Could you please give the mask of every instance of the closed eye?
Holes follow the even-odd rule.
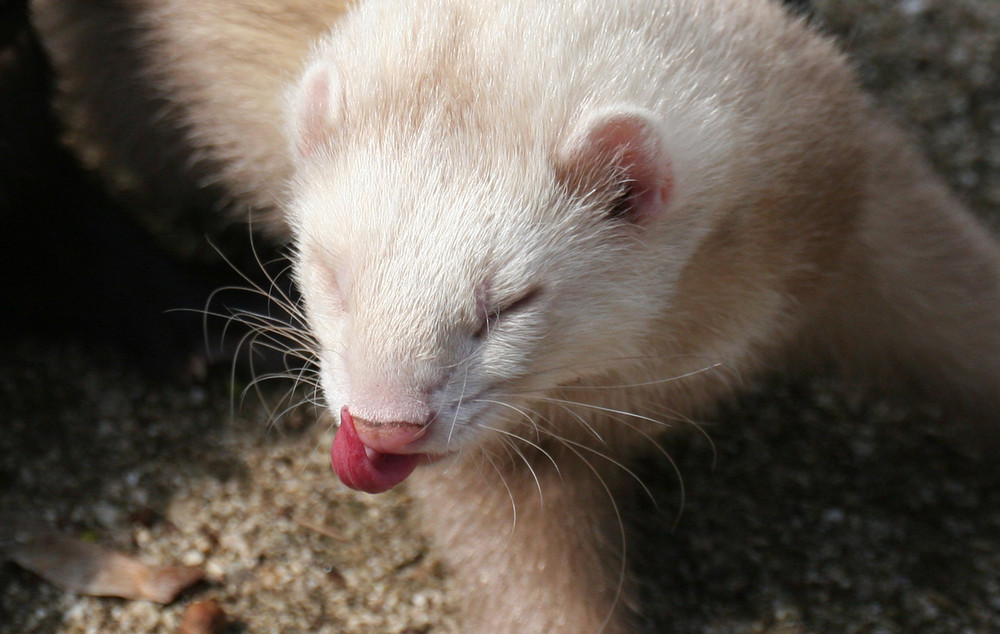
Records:
[[[478,331],[474,335],[475,339],[482,340],[486,338],[498,325],[502,321],[522,311],[536,301],[541,292],[540,287],[535,287],[516,297],[506,302],[488,313],[483,320]]]

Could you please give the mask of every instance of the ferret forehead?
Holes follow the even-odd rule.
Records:
[[[303,256],[342,276],[341,282],[360,297],[390,296],[435,306],[445,302],[468,308],[483,287],[501,292],[521,285],[527,271],[541,271],[567,226],[554,219],[560,194],[544,161],[538,155],[515,157],[485,149],[443,151],[448,144],[437,138],[433,148],[423,148],[421,142],[389,147],[383,142],[373,142],[338,153],[336,162],[316,169],[296,216],[297,241]],[[447,289],[451,299],[441,297],[437,289]]]
[[[320,162],[300,174],[303,194],[297,207],[298,225],[318,239],[348,248],[376,249],[379,245],[401,242],[419,245],[423,242],[445,243],[456,252],[466,248],[482,249],[484,245],[510,239],[510,234],[520,235],[530,228],[549,225],[550,216],[556,215],[554,201],[560,195],[555,176],[542,151],[528,152],[508,152],[487,141],[424,135],[418,138],[407,137],[370,139],[368,143],[340,148],[332,161]]]
[[[463,226],[489,221],[498,214],[514,217],[519,214],[545,212],[551,205],[545,204],[558,188],[551,149],[539,139],[524,134],[518,135],[496,126],[491,130],[471,130],[449,126],[446,121],[427,121],[423,126],[412,128],[393,122],[386,122],[370,134],[354,133],[340,137],[318,156],[299,166],[296,190],[302,193],[303,211],[346,216],[337,218],[338,224],[381,224],[391,218],[420,216],[424,223],[439,217],[454,220],[455,214],[464,217]],[[469,210],[481,210],[489,213],[469,214]]]

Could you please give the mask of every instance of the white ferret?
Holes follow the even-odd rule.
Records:
[[[343,3],[300,0],[213,1],[151,0],[103,5],[35,0],[36,20],[63,80],[70,123],[104,150],[93,162],[174,181],[193,170],[288,228],[326,402],[342,419],[331,456],[335,470],[349,486],[376,493],[410,479],[430,534],[468,594],[465,613],[467,632],[629,632],[631,617],[613,494],[629,478],[620,464],[670,424],[646,413],[654,403],[680,419],[701,415],[759,372],[789,360],[836,360],[849,372],[905,377],[991,430],[1000,407],[1000,249],[954,200],[897,131],[868,105],[846,63],[832,45],[768,0],[554,0],[543,2],[428,0],[366,2],[342,15]],[[121,69],[89,63],[123,44],[136,55]],[[151,128],[181,153],[171,161],[135,135]],[[305,66],[286,101],[286,78]]]

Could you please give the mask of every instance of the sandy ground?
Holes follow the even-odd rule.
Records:
[[[453,590],[442,567],[410,520],[405,491],[371,497],[346,490],[329,471],[330,424],[309,405],[284,414],[283,385],[243,399],[223,375],[195,384],[151,379],[114,353],[93,345],[21,339],[0,348],[0,538],[52,528],[133,554],[147,563],[201,565],[208,578],[169,606],[70,595],[9,563],[0,564],[0,633],[174,632],[187,602],[214,598],[233,620],[225,632],[455,632]],[[681,514],[678,474],[651,461],[637,466],[651,485],[655,502],[640,500],[630,510],[630,546],[642,579],[650,632],[1000,632],[1000,471],[989,457],[977,459],[958,440],[963,433],[932,408],[850,396],[833,378],[762,385],[706,426],[715,446],[696,434],[671,436],[663,445],[677,461],[686,497]],[[954,188],[980,216],[1000,228],[1000,3],[995,0],[824,0],[816,2],[819,25],[842,40],[874,94],[904,119]]]

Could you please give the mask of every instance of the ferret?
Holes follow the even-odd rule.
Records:
[[[269,210],[294,247],[293,264],[326,404],[341,419],[330,460],[346,485],[374,494],[408,482],[427,530],[465,593],[464,632],[629,632],[637,628],[615,491],[630,485],[628,462],[668,428],[704,416],[748,382],[776,367],[837,363],[848,374],[898,379],[936,396],[992,432],[1000,406],[1000,250],[992,238],[953,198],[903,136],[864,96],[848,64],[830,41],[767,0],[506,0],[369,1],[352,8],[303,0],[187,3],[179,0],[109,3],[96,13],[55,0],[36,0],[36,18],[58,65],[90,41],[140,34],[125,84],[157,87],[213,182],[258,210]],[[64,84],[80,112],[103,112],[90,132],[122,156],[158,149],[115,139],[120,94],[106,68],[95,85],[74,65]]]

